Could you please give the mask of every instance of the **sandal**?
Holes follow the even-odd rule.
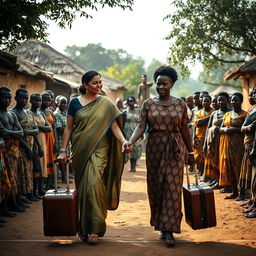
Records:
[[[244,203],[240,204],[240,206],[246,208],[250,207],[253,203],[253,202],[254,201],[250,200]]]
[[[242,213],[249,213],[253,211],[255,208],[256,210],[256,207],[253,203],[251,206],[243,210]]]
[[[232,191],[232,190],[231,186],[225,186],[224,188],[219,191],[219,193],[231,193]]]
[[[173,233],[171,232],[166,232],[166,239],[165,239],[167,247],[170,247],[168,248],[173,247],[174,247],[175,243],[175,238],[174,240]]]
[[[238,197],[238,194],[231,194],[228,196],[224,197],[224,199],[234,199]]]
[[[256,218],[256,208],[254,208],[255,209],[244,216],[247,218]]]
[[[90,244],[94,244],[98,242],[99,241],[99,237],[98,234],[91,234],[89,235],[88,236],[88,243]]]
[[[245,195],[241,195],[241,193],[239,196],[235,198],[235,201],[241,201],[245,200]]]

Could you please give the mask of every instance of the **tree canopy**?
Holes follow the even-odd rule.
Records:
[[[46,41],[47,35],[46,29],[48,25],[45,20],[47,19],[55,21],[59,26],[63,28],[67,26],[71,27],[72,23],[76,17],[76,15],[82,16],[87,18],[91,17],[89,10],[97,10],[106,6],[113,7],[119,7],[122,9],[131,9],[134,0],[68,0],[70,1],[62,0],[0,0],[0,47],[3,49],[13,50],[16,46],[16,45],[25,40],[36,39]]]
[[[166,39],[170,41],[170,51],[169,62],[173,65],[178,65],[183,72],[188,72],[188,66],[198,61],[202,63],[207,70],[225,63],[236,63],[243,62],[246,57],[256,55],[256,1],[250,0],[220,0],[216,1],[210,0],[173,0],[172,3],[175,8],[174,12],[166,16],[172,27],[170,32]],[[236,59],[229,59],[232,55],[240,56]]]
[[[85,46],[77,46],[75,45],[66,47],[65,50],[66,55],[87,69],[105,70],[107,68],[115,64],[117,64],[122,68],[129,64],[133,60],[133,56],[126,51],[122,49],[107,49],[103,47],[100,43],[96,44],[91,43]]]
[[[137,92],[138,86],[141,82],[141,75],[145,73],[144,64],[144,60],[140,59],[136,60],[134,60],[123,68],[120,65],[116,64],[112,65],[114,66],[109,67],[105,70],[102,70],[101,73],[113,78],[118,79],[124,82],[124,83],[128,89],[127,93],[126,91],[125,93],[125,97],[132,96],[136,97],[137,99]]]

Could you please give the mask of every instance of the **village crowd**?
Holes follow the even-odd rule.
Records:
[[[61,95],[55,96],[52,91],[46,91],[40,94],[36,93],[29,95],[28,91],[22,88],[18,89],[13,99],[10,89],[0,86],[0,176],[1,180],[0,189],[0,216],[14,217],[17,213],[25,211],[31,203],[40,200],[48,189],[54,188],[54,160],[61,152],[63,132],[67,121],[67,113],[68,99]],[[241,93],[237,92],[230,95],[223,91],[212,98],[207,91],[196,92],[192,95],[183,98],[187,105],[189,121],[188,125],[193,145],[194,155],[196,162],[190,166],[189,171],[191,175],[198,171],[202,181],[206,182],[214,189],[219,189],[219,193],[230,193],[224,198],[240,201],[248,199],[243,205],[246,218],[256,218],[256,139],[255,135],[256,127],[256,85],[249,95],[249,101],[252,106],[248,111],[241,108],[243,97]],[[140,106],[143,102],[137,104],[135,97],[131,96],[124,102],[119,98],[116,103],[118,109],[123,113],[125,122],[124,130],[127,138],[131,137],[137,125],[140,115]],[[133,145],[133,151],[126,155],[126,161],[130,160],[130,172],[136,172],[137,161],[141,155],[143,142],[147,136],[147,128],[145,135]],[[58,165],[58,176],[59,182],[66,183],[65,169],[63,165]],[[16,101],[15,107],[9,109],[12,100]],[[71,183],[74,176],[70,165],[70,173]],[[5,225],[6,219],[0,219],[0,225]],[[67,155],[70,155],[70,145],[67,145]],[[30,101],[30,109],[25,108]]]
[[[181,98],[187,103],[189,121],[188,125],[193,146],[194,155],[196,162],[189,167],[189,174],[192,175],[198,173],[200,181],[208,183],[214,189],[219,189],[219,193],[231,193],[224,198],[227,199],[232,199],[243,202],[241,204],[244,208],[243,212],[247,218],[256,218],[256,140],[255,136],[256,130],[256,85],[249,94],[249,101],[252,106],[246,111],[241,108],[243,101],[243,95],[237,92],[230,95],[226,92],[222,92],[212,97],[207,91],[195,92],[193,95]],[[131,122],[129,112],[133,109],[134,119],[134,126],[130,126],[127,133],[129,139],[135,128],[139,117],[140,111],[134,97],[128,97],[124,104],[120,99],[116,102],[120,110],[124,110],[128,119],[128,123]],[[135,148],[135,152],[139,152],[139,156],[131,157],[131,171],[136,170],[136,162],[141,153],[141,144]]]
[[[54,161],[59,153],[62,141],[62,136],[66,122],[66,110],[68,101],[66,97],[60,95],[55,98],[53,92],[47,91],[30,95],[27,90],[21,88],[16,91],[14,99],[17,103],[12,109],[8,109],[13,99],[11,92],[7,87],[0,87],[0,176],[1,180],[0,189],[0,216],[13,217],[19,212],[24,212],[32,202],[39,201],[44,195],[47,190],[54,188]],[[64,165],[58,167],[59,178],[61,182],[66,182],[66,175]],[[70,167],[70,173],[71,183],[74,176]],[[0,219],[1,226],[7,220]],[[26,109],[29,100],[30,102],[30,108]]]
[[[196,92],[191,96],[184,98],[187,104],[190,123],[188,124],[192,140],[195,159],[196,161],[194,165],[190,166],[189,171],[192,175],[196,170],[201,177],[201,181],[206,182],[214,189],[219,189],[219,193],[230,193],[224,199],[232,199],[243,202],[241,204],[244,208],[243,212],[247,218],[256,218],[256,139],[255,135],[256,129],[256,85],[249,94],[249,101],[252,107],[246,111],[241,108],[243,101],[243,94],[236,92],[230,95],[224,91],[213,97],[210,96],[207,91],[200,92]],[[249,198],[249,201],[243,201]]]

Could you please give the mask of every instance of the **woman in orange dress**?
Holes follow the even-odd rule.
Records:
[[[53,188],[54,174],[54,159],[56,159],[55,149],[55,145],[54,126],[54,121],[52,112],[48,109],[51,103],[51,98],[49,92],[45,92],[41,94],[42,98],[42,104],[40,110],[44,115],[47,121],[52,128],[51,132],[45,133],[46,139],[46,151],[47,169],[47,173],[48,177],[47,182],[47,189],[52,188]]]
[[[245,136],[241,132],[241,127],[246,117],[247,112],[241,109],[241,105],[243,101],[243,97],[241,93],[238,92],[231,95],[231,105],[234,111],[227,112],[224,116],[222,125],[220,129],[220,164],[219,168],[220,172],[219,186],[226,186],[231,184],[232,188],[232,194],[224,198],[226,199],[235,199],[238,195],[238,185],[239,179],[242,160],[244,152],[244,145],[243,141]]]

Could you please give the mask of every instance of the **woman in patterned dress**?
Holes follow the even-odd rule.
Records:
[[[241,128],[246,118],[247,112],[241,109],[241,105],[243,101],[243,95],[238,92],[231,95],[231,105],[233,109],[232,111],[226,113],[223,117],[223,122],[220,129],[220,150],[219,155],[220,159],[219,164],[220,176],[219,183],[222,187],[230,184],[232,187],[232,194],[224,198],[227,199],[235,199],[238,195],[238,185],[241,167],[242,160],[244,152],[244,134],[241,133]]]
[[[182,217],[181,206],[181,198],[183,178],[183,172],[186,155],[188,152],[188,163],[193,165],[194,159],[190,136],[187,124],[188,120],[187,107],[184,101],[180,99],[170,95],[170,91],[177,79],[177,73],[172,67],[166,66],[161,66],[154,72],[154,80],[156,83],[157,97],[147,99],[142,106],[140,120],[133,134],[129,140],[126,146],[129,147],[137,141],[143,134],[147,124],[149,133],[146,149],[147,183],[151,214],[150,224],[160,231],[159,237],[165,240],[168,246],[173,246],[175,243],[173,233],[181,233],[180,226]]]
[[[135,107],[136,100],[135,99],[133,96],[131,96],[127,98],[127,105],[130,107],[124,113],[126,117],[125,127],[124,131],[127,138],[130,138],[136,127],[139,119],[140,113],[140,109]],[[133,146],[133,150],[131,153],[127,154],[126,155],[128,159],[126,160],[130,159],[130,163],[131,167],[130,172],[136,172],[136,165],[137,161],[140,157],[141,156],[142,146],[139,140]]]

